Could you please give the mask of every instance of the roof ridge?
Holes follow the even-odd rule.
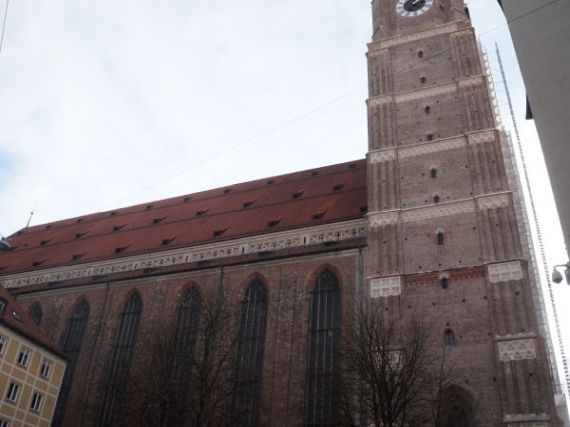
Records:
[[[91,215],[98,215],[107,213],[118,212],[113,217],[117,218],[123,216],[144,212],[143,210],[130,212],[123,214],[119,212],[122,209],[131,209],[137,207],[142,207],[169,200],[183,199],[189,197],[202,193],[225,189],[232,186],[243,185],[260,181],[265,181],[302,173],[318,171],[343,165],[358,164],[366,159],[358,159],[352,161],[298,171],[280,175],[267,177],[214,188],[193,193],[186,194],[164,199],[156,200],[106,211],[96,212],[37,225],[33,226],[31,231],[25,232],[26,228],[17,231],[12,236],[25,234],[29,235],[45,231],[47,226],[51,225],[53,230],[55,223],[69,221],[74,219],[79,220]],[[57,226],[58,230],[80,224],[86,224],[98,222],[106,218],[99,218],[95,219],[82,221],[77,221],[73,223]],[[275,187],[299,181],[305,180],[314,176],[308,176],[284,182],[279,182],[271,185]],[[333,171],[315,176],[328,176],[337,174],[346,173],[346,171],[339,170]],[[171,204],[152,208],[153,211],[157,211],[171,207],[180,203],[173,203]],[[251,191],[257,188],[265,188],[266,184],[251,189],[235,192],[232,191],[231,194],[240,194]],[[213,199],[226,196],[228,194],[220,194],[200,199],[200,201]],[[366,167],[364,163],[363,165],[354,167],[350,170],[356,171]]]
[[[140,227],[124,229],[97,234],[88,235],[77,239],[62,240],[52,244],[48,244],[41,246],[35,246],[18,249],[19,245],[13,248],[16,252],[22,253],[43,247],[47,247],[54,248],[75,241],[87,241],[91,239],[98,238],[109,235],[118,235],[129,232],[150,228],[158,229],[162,226],[177,224],[194,220],[198,220],[204,218],[210,218],[230,213],[241,212],[245,210],[251,211],[269,207],[316,199],[326,195],[329,193],[321,193],[317,195],[285,200],[277,202],[251,206],[246,208],[240,208],[207,214],[200,216],[194,216],[169,222],[165,221],[158,224],[148,224]],[[335,191],[336,194],[348,193],[361,190],[366,188],[366,185],[357,187]],[[224,239],[216,239],[220,241]]]

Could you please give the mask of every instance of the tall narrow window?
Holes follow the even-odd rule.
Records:
[[[115,424],[116,412],[120,403],[119,401],[123,394],[125,383],[134,353],[135,346],[142,309],[142,303],[139,297],[135,292],[126,304],[121,314],[119,327],[116,332],[109,364],[108,366],[105,393],[101,407],[98,423],[99,426],[110,426]]]
[[[36,302],[30,306],[28,313],[30,316],[35,325],[40,325],[42,317],[42,309],[40,304]]]
[[[74,372],[82,345],[90,310],[89,305],[86,300],[82,299],[76,306],[71,316],[68,320],[66,330],[60,341],[59,347],[68,360],[68,364],[64,375],[51,426],[56,427],[61,426],[65,412],[64,412],[67,405],[67,401],[73,380]]]
[[[176,315],[175,335],[177,355],[177,363],[180,363],[189,358],[193,357],[196,345],[202,301],[199,291],[195,288],[191,288],[184,293],[177,308]]]
[[[267,297],[263,283],[256,278],[249,285],[242,301],[240,326],[238,340],[237,381],[237,390],[235,404],[236,414],[241,426],[253,427],[257,425],[261,387],[263,358],[265,334],[265,321],[267,309]]]
[[[319,276],[311,293],[308,344],[308,363],[306,375],[306,391],[307,395],[306,420],[306,427],[327,427],[337,425],[338,402],[335,387],[339,383],[340,335],[340,312],[341,298],[338,280],[335,274],[327,268]]]

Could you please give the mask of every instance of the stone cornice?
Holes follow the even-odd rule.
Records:
[[[452,93],[456,93],[459,89],[467,88],[485,84],[486,75],[482,74],[477,75],[478,76],[465,77],[452,81],[407,92],[400,92],[374,96],[370,98],[366,101],[369,106],[374,106],[405,102],[416,101],[440,95],[444,95]]]
[[[474,29],[470,26],[469,21],[456,21],[450,23],[441,25],[431,29],[411,34],[400,35],[376,41],[369,43],[369,56],[375,56],[380,51],[387,48],[428,38],[445,34],[450,34],[458,32],[463,33],[469,32],[474,33]]]
[[[447,216],[466,213],[475,213],[477,209],[480,211],[501,208],[509,205],[511,192],[502,192],[477,196],[472,198],[453,201],[399,210],[392,210],[373,212],[367,213],[368,222],[371,227],[382,227],[396,224],[401,221],[404,222],[412,222],[432,219]]]
[[[366,220],[362,219],[348,221],[244,238],[227,241],[134,256],[70,266],[59,267],[30,272],[19,273],[0,277],[0,281],[6,288],[14,288],[45,283],[79,279],[97,276],[128,272],[150,268],[164,267],[225,258],[234,257],[270,251],[275,251],[366,237],[367,227]]]
[[[499,137],[495,135],[495,130],[484,130],[482,131],[472,132],[454,137],[433,140],[407,146],[386,148],[370,151],[368,155],[369,162],[373,164],[388,162],[400,158],[406,158],[429,154],[454,149],[466,147],[468,145],[474,145],[494,142]]]
[[[411,91],[394,93],[376,96],[369,98],[367,102],[369,106],[385,105],[385,104],[409,102],[446,94],[455,93],[462,88],[466,88],[484,84],[486,76],[482,74],[481,75],[466,77],[450,81],[450,82],[418,89]]]

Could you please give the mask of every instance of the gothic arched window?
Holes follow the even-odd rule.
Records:
[[[340,371],[340,337],[341,315],[341,296],[338,278],[331,270],[326,269],[318,277],[311,293],[310,302],[308,345],[308,361],[306,376],[306,426],[320,427],[337,425],[338,406],[337,395],[335,388],[338,383]]]
[[[107,369],[107,376],[104,399],[101,406],[98,425],[101,426],[107,426],[114,425],[116,413],[128,373],[134,353],[135,346],[142,309],[142,303],[140,298],[137,293],[134,293],[125,305],[120,317],[120,323],[116,333],[111,351],[110,362]]]
[[[236,414],[241,426],[256,426],[258,417],[262,375],[262,369],[265,335],[265,321],[267,310],[267,297],[263,283],[258,279],[254,279],[249,285],[242,301],[240,325],[238,339],[237,388],[235,404]]]
[[[29,308],[28,313],[32,320],[34,324],[39,325],[40,325],[42,317],[42,310],[41,306],[38,302],[34,302]]]
[[[192,358],[195,350],[198,332],[202,303],[202,299],[199,291],[195,288],[191,288],[185,292],[182,296],[176,312],[175,337],[175,344],[179,356],[178,360],[181,361],[187,358]]]
[[[51,426],[54,427],[59,427],[62,423],[67,401],[73,380],[74,371],[76,366],[90,312],[89,303],[83,298],[76,306],[72,314],[68,320],[66,329],[60,340],[59,348],[69,361],[64,375]]]
[[[455,346],[456,344],[456,338],[454,333],[451,329],[447,329],[444,334],[444,345],[447,346]]]

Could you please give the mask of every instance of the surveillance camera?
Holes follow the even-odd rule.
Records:
[[[562,282],[563,278],[561,274],[558,270],[554,269],[553,273],[552,274],[552,279],[554,283],[558,284]],[[567,278],[569,274],[567,269],[566,272]]]

